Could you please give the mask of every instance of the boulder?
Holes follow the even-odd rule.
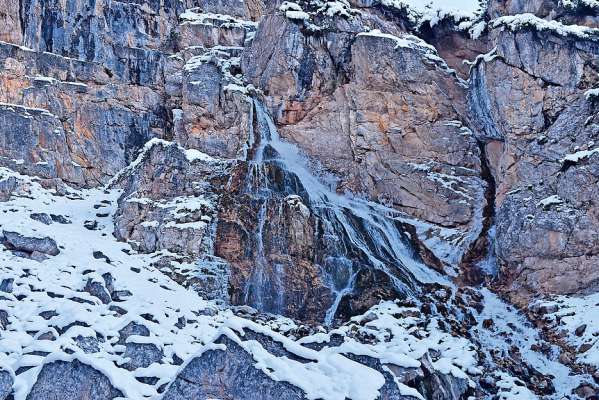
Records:
[[[11,374],[7,371],[3,370],[0,370],[0,400],[4,400],[8,398],[12,391],[13,382],[13,378]]]
[[[22,252],[31,255],[34,253],[39,253],[52,256],[58,255],[60,251],[55,241],[48,237],[38,238],[40,237],[29,237],[15,232],[7,231],[3,231],[3,242],[8,248],[17,252]]]
[[[145,368],[151,365],[151,364],[160,362],[164,355],[162,351],[155,344],[149,343],[136,343],[130,342],[125,344],[126,348],[123,357],[131,359],[122,366],[128,370],[132,371],[138,368]]]
[[[27,397],[27,400],[77,400],[83,398],[93,400],[109,400],[119,397],[123,397],[122,392],[115,388],[107,377],[95,369],[77,360],[68,362],[64,361],[56,361],[46,364],[40,372],[36,381]]]
[[[226,349],[213,349],[207,350],[200,356],[190,361],[169,386],[163,396],[163,400],[197,400],[209,398],[232,398],[242,400],[260,398],[266,400],[273,399],[286,400],[306,398],[300,389],[286,382],[273,380],[260,369],[256,368],[254,359],[245,350],[232,340],[224,336],[216,342],[226,346]]]

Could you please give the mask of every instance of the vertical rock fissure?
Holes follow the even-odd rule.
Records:
[[[19,0],[19,19],[21,32],[23,44],[25,40],[25,23],[24,16],[25,10],[23,9],[24,7],[23,0]]]
[[[477,139],[480,151],[481,177],[487,185],[484,192],[485,204],[482,209],[482,228],[478,237],[472,244],[466,253],[461,263],[461,268],[462,274],[459,279],[464,283],[470,285],[477,285],[481,284],[488,278],[493,277],[496,272],[495,267],[494,247],[495,223],[496,211],[495,207],[496,189],[496,182],[491,170],[484,141]]]

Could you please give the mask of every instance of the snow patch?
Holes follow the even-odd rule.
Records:
[[[506,16],[495,19],[490,23],[493,28],[505,27],[512,31],[518,31],[527,28],[531,28],[540,31],[548,31],[563,36],[568,36],[577,37],[583,39],[590,39],[599,36],[599,29],[576,25],[566,25],[554,20],[549,21],[538,17],[533,14],[527,13],[510,16]]]

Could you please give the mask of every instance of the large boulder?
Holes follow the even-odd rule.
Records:
[[[63,361],[55,361],[44,365],[40,372],[27,397],[27,400],[77,400],[83,398],[93,400],[110,400],[119,397],[123,397],[122,392],[115,388],[107,377],[95,369],[75,359],[69,362]]]
[[[2,241],[6,247],[15,252],[32,257],[41,256],[43,257],[47,255],[52,256],[58,255],[60,251],[55,240],[48,237],[31,237],[15,232],[5,230],[2,233]]]
[[[266,373],[256,367],[255,362],[251,355],[235,342],[223,335],[216,343],[226,347],[206,350],[201,356],[191,360],[170,385],[164,395],[163,400],[198,400],[210,398],[229,398],[242,400],[260,398],[266,400],[273,399],[289,400],[306,398],[301,390],[288,383],[271,379]]]

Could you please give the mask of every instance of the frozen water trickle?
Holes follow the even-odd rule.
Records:
[[[264,251],[263,232],[264,228],[267,202],[266,199],[261,206],[258,215],[258,227],[255,233],[257,248],[256,266],[251,275],[246,286],[244,299],[245,303],[263,311],[264,309],[264,304],[263,300],[264,296],[263,292],[266,286],[265,279],[265,270],[267,263]]]
[[[246,192],[261,202],[256,233],[257,253],[255,268],[246,284],[245,302],[263,311],[282,313],[282,300],[274,301],[273,290],[281,291],[283,269],[269,266],[264,250],[264,227],[267,217],[269,200],[283,197],[291,194],[298,195],[309,205],[312,212],[322,223],[325,235],[331,244],[327,250],[327,256],[347,260],[342,263],[335,263],[335,268],[324,268],[326,281],[334,300],[326,314],[325,323],[331,324],[343,298],[355,290],[354,284],[359,271],[366,267],[382,271],[389,278],[398,294],[410,295],[418,291],[418,282],[448,282],[445,278],[418,261],[399,225],[399,213],[395,210],[367,200],[351,198],[338,194],[320,181],[309,169],[306,161],[296,146],[281,139],[274,123],[262,103],[255,99],[253,114],[257,123],[251,129],[247,154],[249,163]],[[275,183],[268,167],[274,167],[282,171],[283,178],[279,176]],[[341,273],[347,276],[340,287],[334,278]],[[270,306],[265,304],[265,297],[269,297]],[[265,271],[276,276],[266,276]]]

